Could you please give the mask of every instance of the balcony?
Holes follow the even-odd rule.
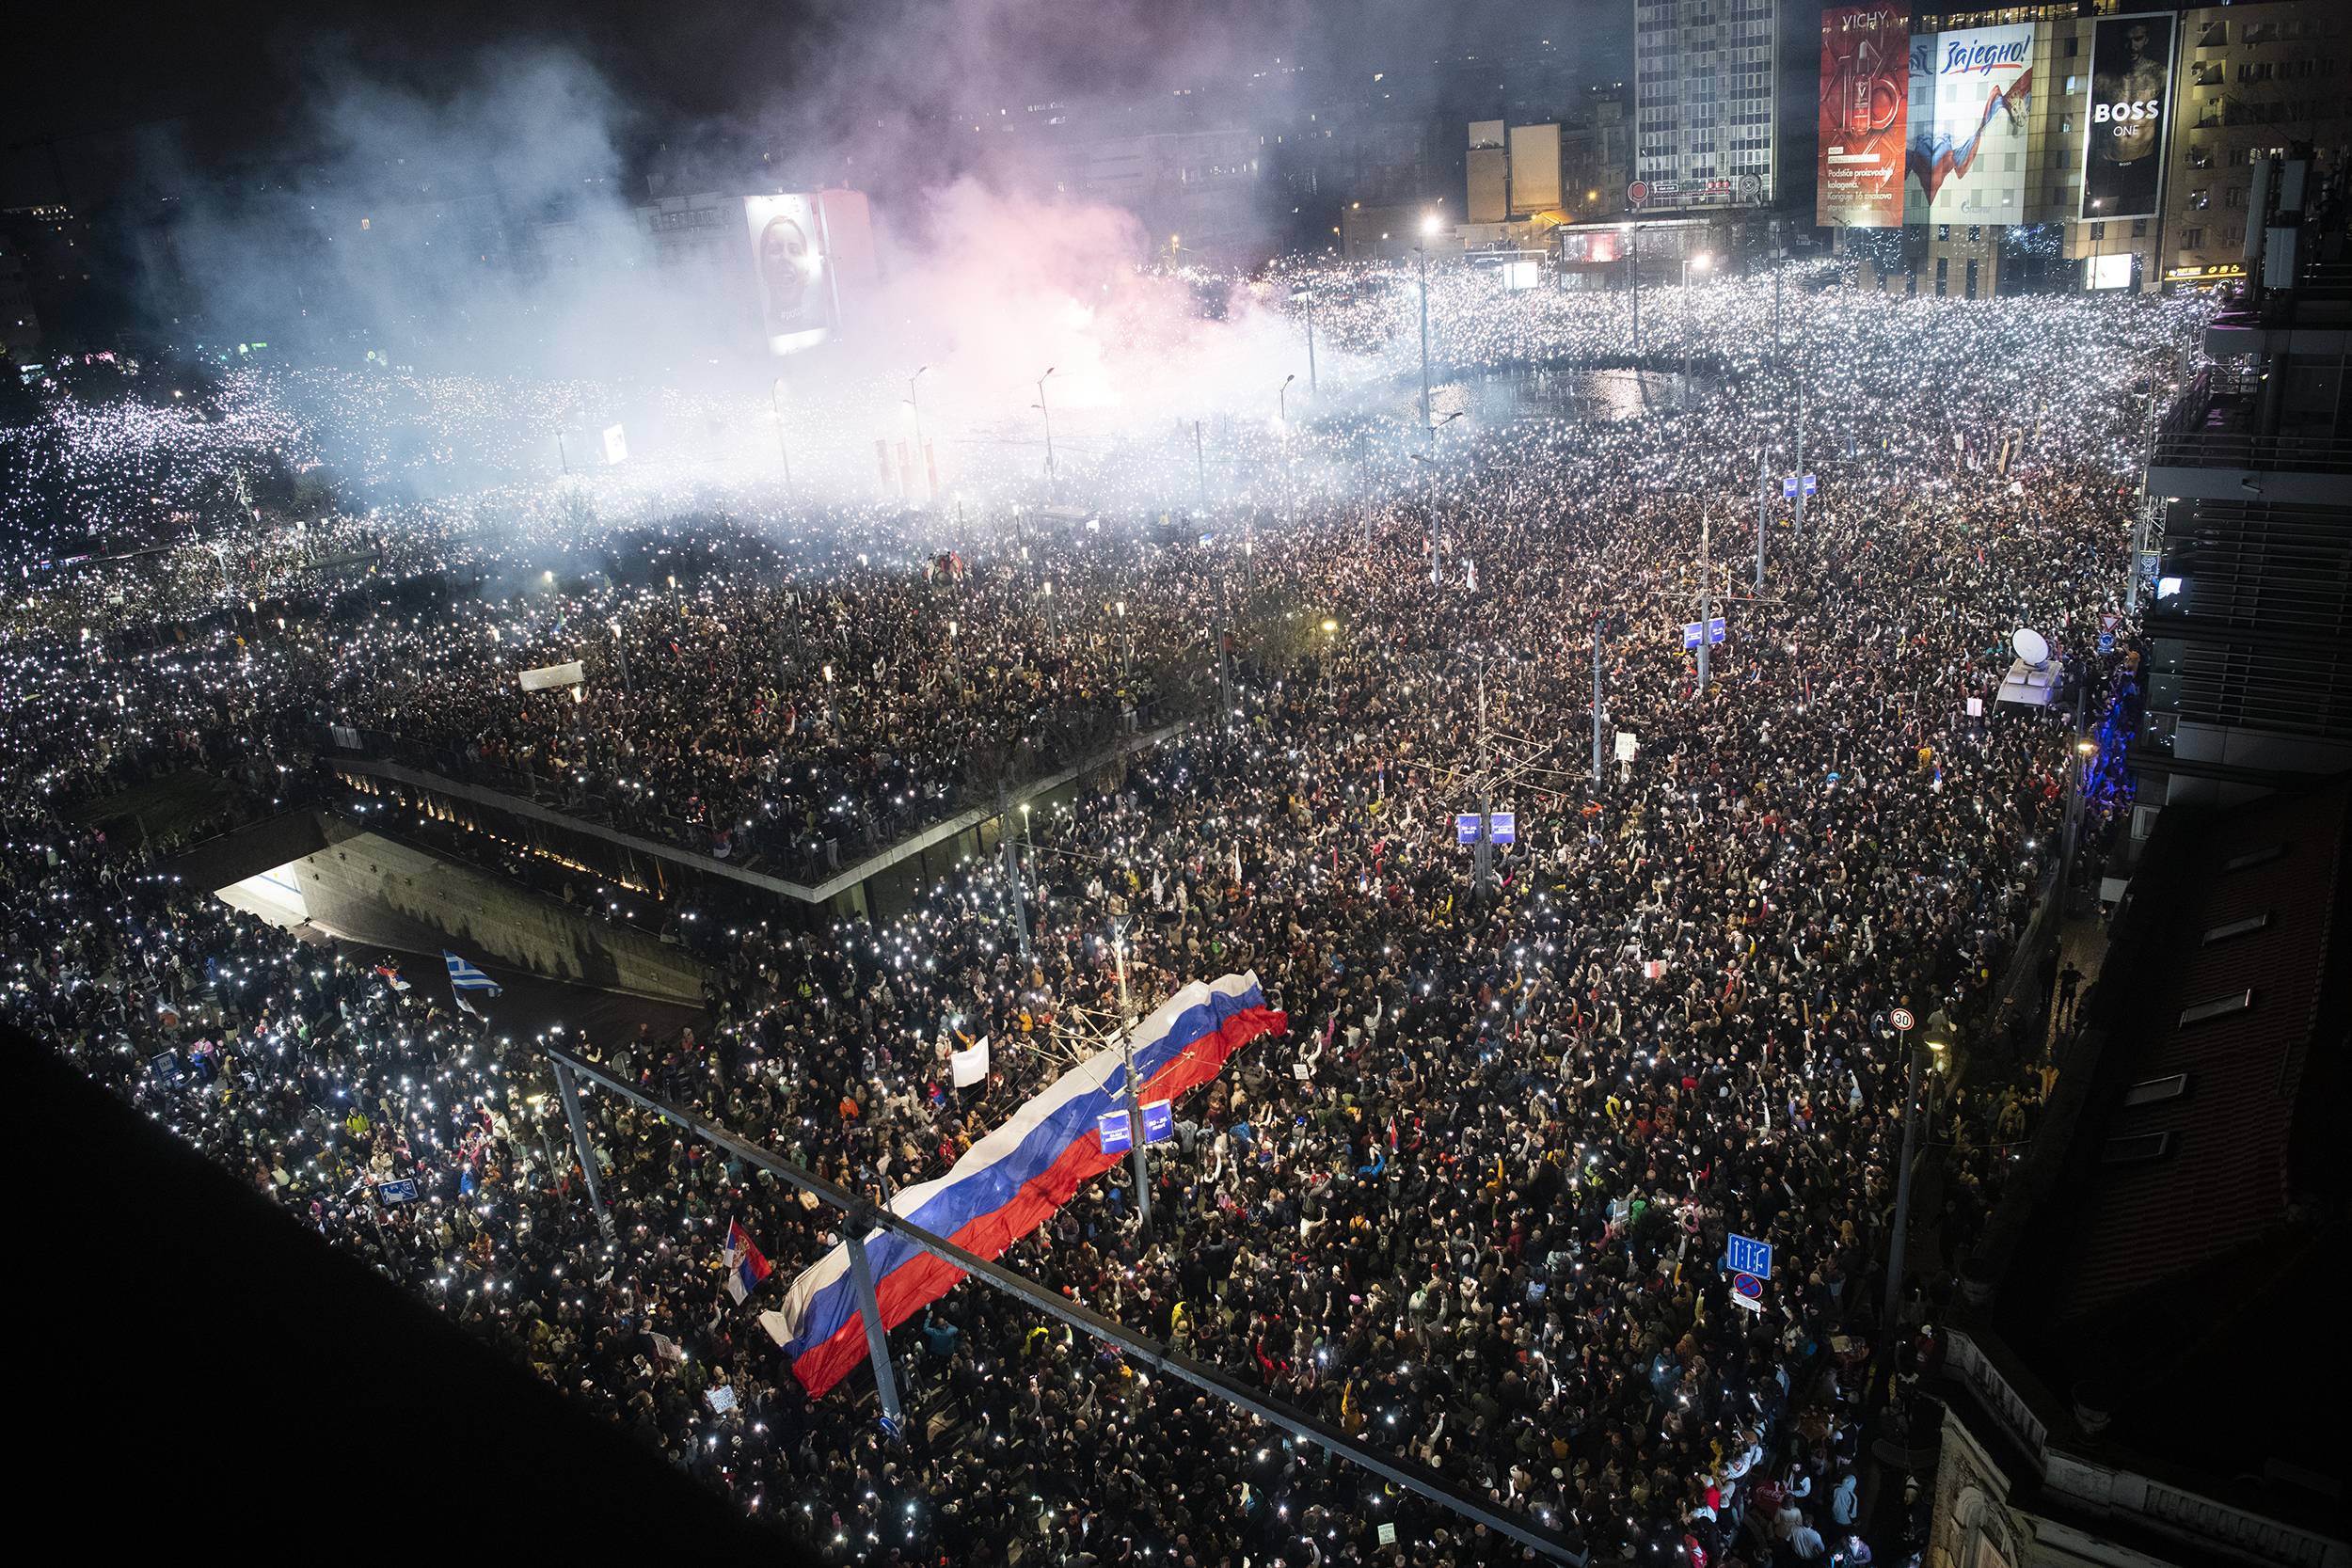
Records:
[[[2257,497],[2287,504],[2341,504],[2345,493],[2342,476],[2352,473],[2352,438],[2337,435],[2328,424],[2284,422],[2272,434],[2261,431],[2264,376],[2257,366],[2219,365],[2199,374],[2161,421],[2153,442],[2149,479],[2152,495],[2241,501]]]

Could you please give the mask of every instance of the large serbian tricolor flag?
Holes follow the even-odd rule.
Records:
[[[991,1261],[1121,1156],[1102,1150],[1096,1118],[1125,1106],[1123,1052],[1114,1045],[1068,1071],[966,1152],[945,1177],[899,1191],[887,1207],[912,1223]],[[1231,1053],[1262,1034],[1284,1032],[1285,1016],[1268,1008],[1254,973],[1184,987],[1135,1030],[1134,1048],[1140,1102],[1168,1100],[1212,1079]],[[813,1396],[821,1396],[867,1353],[845,1245],[837,1245],[796,1279],[784,1297],[782,1339],[801,1381]],[[877,1228],[865,1241],[885,1328],[893,1328],[959,1283],[963,1272],[891,1232]]]

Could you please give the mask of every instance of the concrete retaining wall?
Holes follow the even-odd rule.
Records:
[[[409,950],[453,950],[470,959],[501,961],[548,978],[694,1006],[703,1004],[703,967],[688,954],[641,931],[594,921],[561,901],[329,816],[323,819],[326,847],[294,862],[304,900],[312,920],[357,942]]]

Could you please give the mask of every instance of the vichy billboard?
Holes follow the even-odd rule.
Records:
[[[1852,228],[1894,228],[1902,225],[1902,183],[1907,128],[1910,16],[1907,5],[1831,7],[1822,11],[1817,222]]]

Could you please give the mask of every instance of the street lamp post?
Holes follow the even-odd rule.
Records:
[[[1426,244],[1428,238],[1438,231],[1439,221],[1435,213],[1424,216],[1422,224],[1423,243],[1416,246],[1420,269],[1420,329],[1422,370],[1422,410],[1425,429],[1431,422]]]
[[[1884,1315],[1882,1326],[1885,1346],[1891,1349],[1898,1336],[1898,1317],[1901,1301],[1913,1167],[1916,1147],[1916,1116],[1920,1086],[1919,1060],[1922,1049],[1912,1043],[1912,1030],[1906,1026],[1899,1031],[1906,1062],[1906,1089],[1901,1162],[1898,1176],[1895,1213],[1890,1243]],[[1899,1016],[1909,1017],[1908,1008],[1899,1010]]]
[[[1316,378],[1316,367],[1313,338],[1312,306],[1313,302],[1312,291],[1311,287],[1306,293],[1306,306],[1305,316],[1307,349],[1310,363],[1311,395],[1319,395],[1319,385]]]
[[[797,504],[786,442],[779,400],[783,382],[780,378],[771,383],[771,410],[775,420],[779,448],[787,491],[787,498],[793,504]]]
[[[935,496],[930,496],[929,467],[920,428],[919,404],[916,399],[916,381],[928,369],[928,365],[920,368],[909,379],[910,396],[908,402],[913,414],[914,434],[916,460],[925,464],[927,498],[935,499]]]
[[[1691,378],[1692,359],[1690,325],[1690,306],[1687,293],[1691,271],[1694,266],[1703,273],[1711,263],[1711,255],[1702,254],[1695,257],[1681,258],[1681,285],[1685,292],[1682,310],[1685,351],[1684,358],[1683,389],[1686,396]]]
[[[1036,405],[1043,418],[1046,446],[1046,467],[1049,487],[1049,502],[1058,505],[1056,467],[1051,433],[1050,413],[1047,407],[1043,389],[1045,382],[1056,371],[1050,366],[1036,384],[1039,401]]]
[[[1149,1240],[1152,1227],[1146,1156],[1146,1143],[1133,1054],[1132,1019],[1126,974],[1123,926],[1128,916],[1116,919],[1112,927],[1112,944],[1117,962],[1125,1099],[1129,1120],[1130,1142],[1142,1239]]]

